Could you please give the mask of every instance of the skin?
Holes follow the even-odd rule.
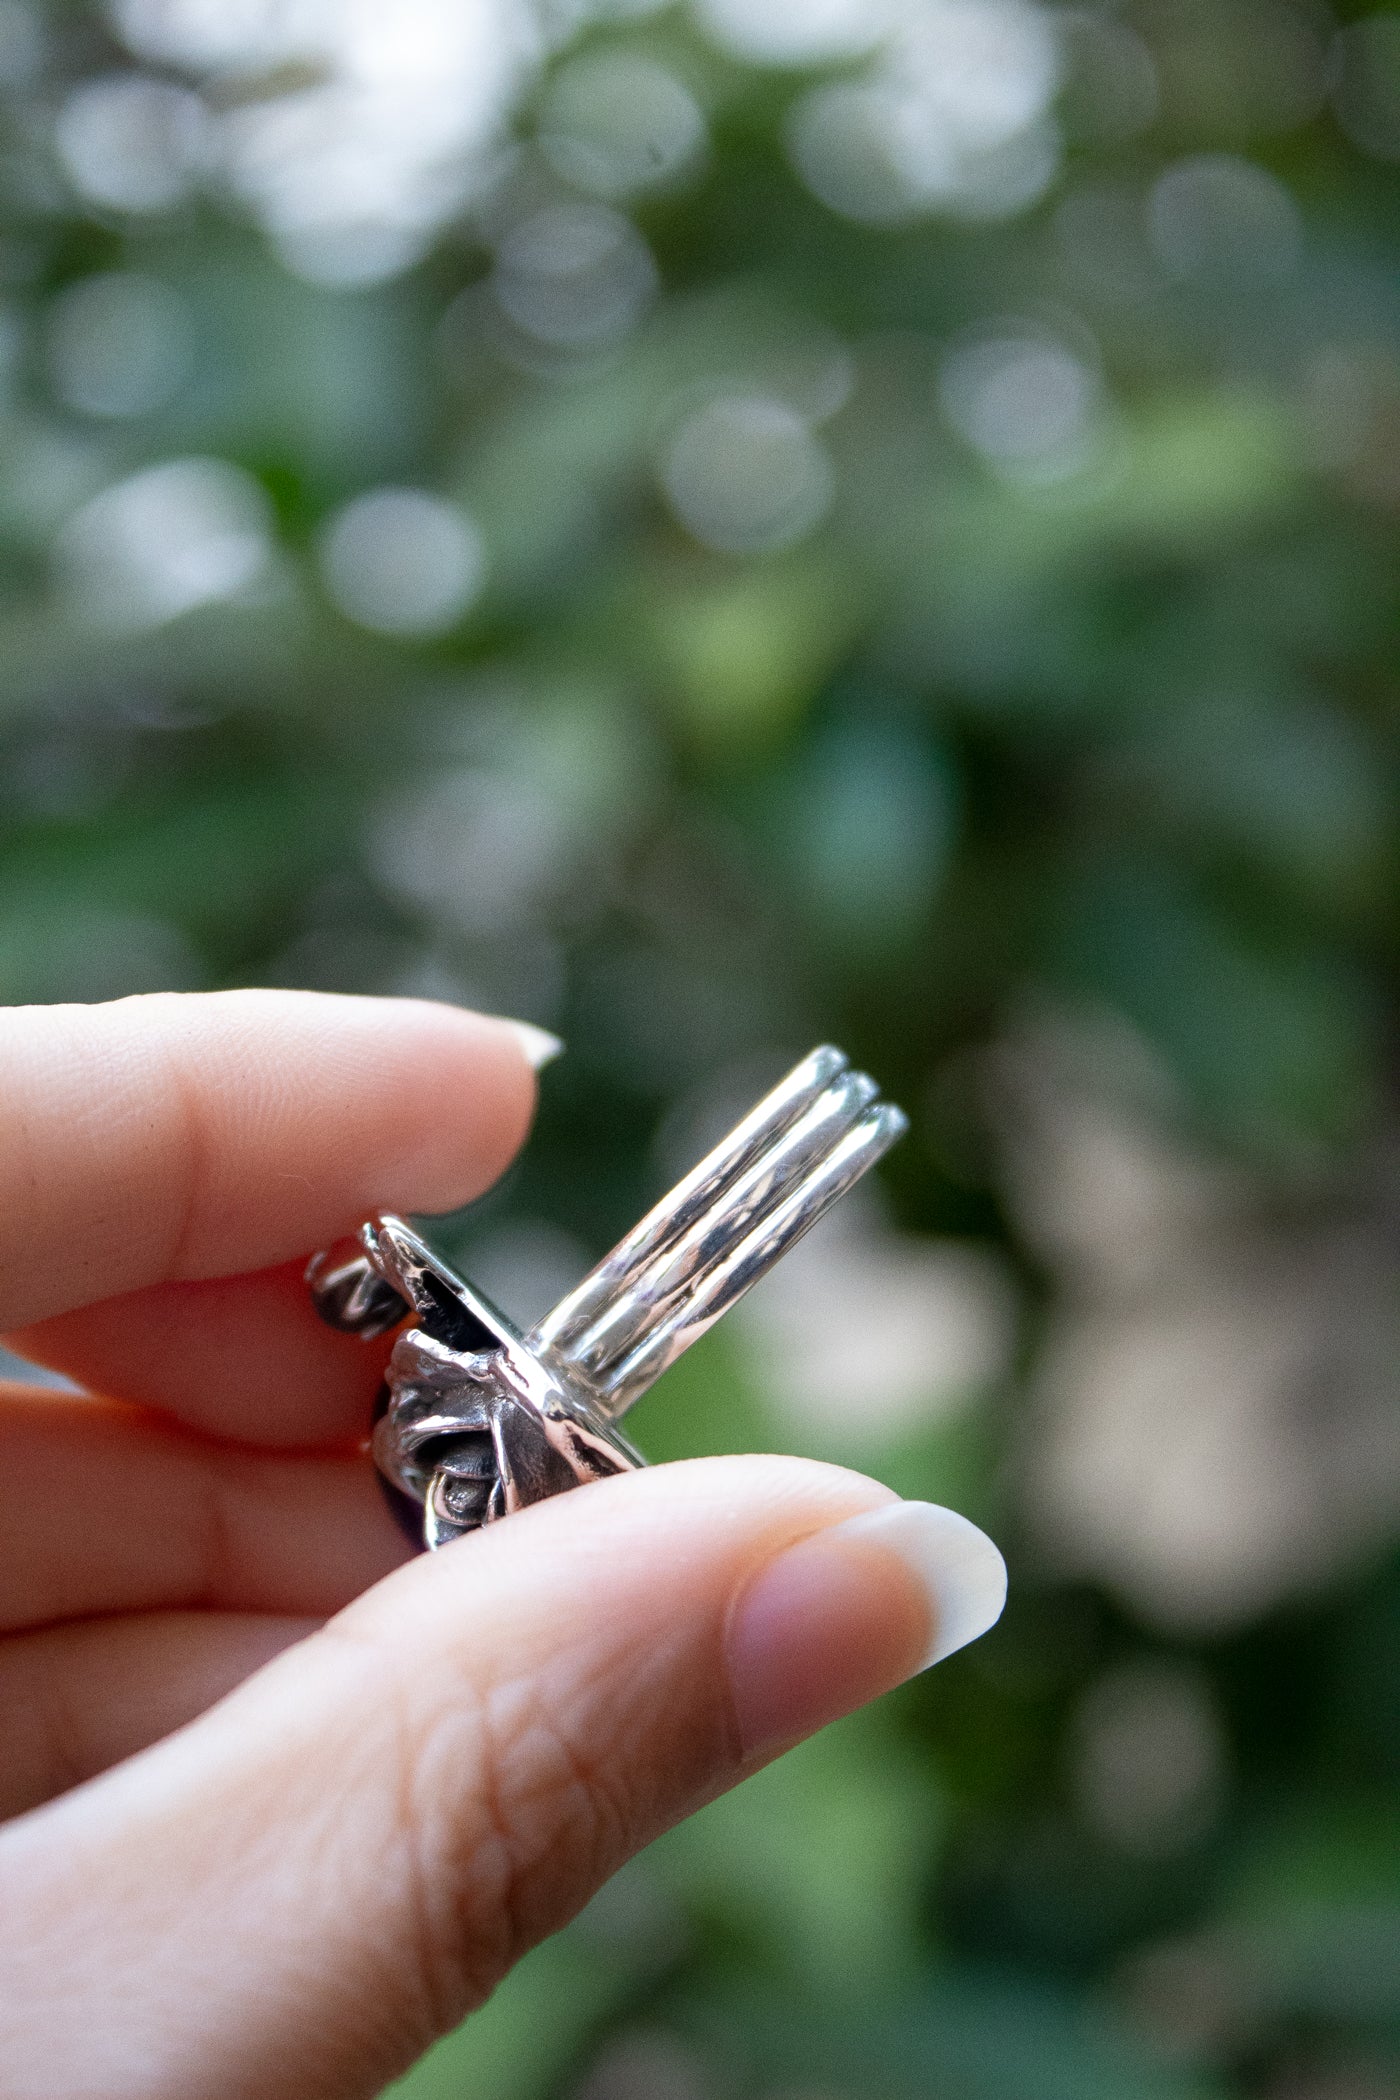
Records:
[[[413,1557],[386,1512],[362,1444],[386,1349],[329,1332],[312,1315],[300,1278],[306,1257],[378,1209],[445,1211],[485,1189],[525,1138],[535,1081],[510,1026],[426,1003],[259,992],[4,1012],[0,1033],[0,1326],[17,1352],[69,1374],[85,1393],[0,1385],[0,1813],[0,2054],[7,2100],[350,2100],[375,2093],[485,1996],[524,1950],[568,1920],[632,1851],[800,1735],[909,1673],[928,1646],[928,1602],[884,1555],[837,1551],[770,1592],[761,1586],[790,1548],[809,1556],[827,1528],[892,1499],[872,1481],[792,1459],[747,1458],[656,1468],[561,1497],[430,1557]],[[735,1612],[746,1613],[740,1673],[730,1660]]]

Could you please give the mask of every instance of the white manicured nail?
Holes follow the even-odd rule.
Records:
[[[539,1071],[552,1062],[565,1050],[565,1044],[561,1038],[540,1026],[522,1020],[511,1020],[508,1024],[516,1033],[526,1058],[534,1070]]]
[[[929,1598],[933,1622],[933,1640],[921,1667],[928,1668],[984,1634],[1001,1615],[1007,1593],[1007,1574],[1003,1557],[989,1536],[953,1509],[920,1501],[901,1501],[847,1520],[825,1536],[867,1541],[896,1555],[921,1583]]]
[[[987,1630],[1002,1612],[1007,1574],[999,1551],[979,1529],[952,1510],[920,1502],[890,1503],[812,1533],[778,1553],[742,1591],[730,1616],[726,1645],[732,1707],[744,1759],[766,1758],[951,1654]]]

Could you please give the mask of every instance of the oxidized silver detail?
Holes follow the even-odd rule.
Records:
[[[331,1325],[369,1337],[414,1318],[395,1344],[388,1368],[389,1403],[373,1434],[374,1460],[388,1481],[424,1506],[424,1540],[432,1548],[556,1492],[645,1463],[614,1425],[676,1358],[717,1320],[904,1133],[907,1118],[833,1047],[813,1051],[526,1336],[440,1260],[402,1220],[387,1214],[362,1228],[363,1255],[332,1268],[318,1255],[306,1272],[317,1309]]]

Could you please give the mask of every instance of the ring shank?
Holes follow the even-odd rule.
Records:
[[[866,1075],[851,1071],[840,1051],[825,1046],[809,1055],[526,1337],[526,1346],[567,1382],[581,1381],[610,1419],[616,1419],[875,1163],[908,1126],[900,1109],[878,1100],[878,1088]]]

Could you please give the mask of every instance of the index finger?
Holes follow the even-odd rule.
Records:
[[[426,1002],[275,991],[243,991],[197,995],[157,994],[102,1005],[14,1008],[0,1015],[0,1330],[160,1282],[200,1278],[275,1265],[347,1232],[377,1208],[433,1212],[457,1207],[492,1183],[519,1147],[533,1111],[535,1086],[523,1032],[513,1024]]]

